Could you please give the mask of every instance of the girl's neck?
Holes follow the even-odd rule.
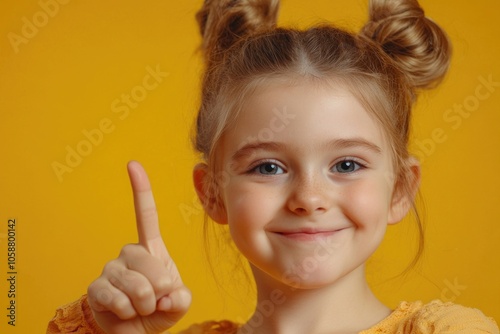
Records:
[[[340,333],[344,334],[351,333],[357,333],[374,325],[379,322],[390,314],[390,310],[375,297],[366,282],[364,275],[364,267],[362,266],[331,285],[314,289],[308,289],[292,288],[277,281],[256,269],[254,271],[258,293],[257,308],[253,315],[245,325],[240,329],[239,334],[252,333],[272,334],[317,333],[328,334]]]

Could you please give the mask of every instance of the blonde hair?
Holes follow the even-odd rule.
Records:
[[[238,115],[242,101],[260,84],[268,79],[286,77],[293,79],[310,78],[344,83],[351,91],[379,121],[393,149],[395,184],[406,192],[413,181],[408,169],[408,147],[412,106],[419,90],[432,88],[438,85],[448,70],[451,53],[451,45],[444,31],[434,22],[425,16],[424,12],[416,0],[371,0],[369,6],[369,20],[357,35],[330,25],[315,26],[305,30],[278,28],[276,24],[280,0],[206,0],[196,16],[203,39],[201,47],[205,61],[206,67],[202,83],[201,103],[197,117],[194,145],[209,166],[211,179],[206,185],[206,191],[214,205],[223,205],[218,198],[218,190],[221,185],[217,177],[217,147],[220,139]],[[423,250],[423,228],[416,211],[420,238],[418,253],[411,265],[415,264]]]

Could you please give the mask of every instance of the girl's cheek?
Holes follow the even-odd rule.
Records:
[[[232,222],[245,225],[249,227],[267,222],[271,219],[274,211],[273,206],[272,196],[271,192],[258,185],[248,185],[234,184],[236,185],[231,185],[227,188],[226,205],[229,222]]]
[[[382,182],[372,181],[366,181],[354,183],[343,189],[342,204],[343,210],[347,216],[349,216],[357,226],[367,226],[378,222],[386,218],[388,205],[388,187]]]

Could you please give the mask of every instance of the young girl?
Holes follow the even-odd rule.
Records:
[[[432,88],[440,82],[448,69],[451,47],[445,34],[423,11],[415,0],[371,0],[370,20],[357,35],[327,25],[303,30],[275,28],[279,0],[206,0],[197,17],[203,38],[202,48],[206,62],[195,144],[205,161],[194,167],[193,177],[196,190],[208,216],[217,223],[227,225],[237,247],[249,261],[257,286],[257,304],[268,311],[265,316],[257,310],[245,324],[214,321],[192,326],[184,333],[499,333],[496,323],[477,310],[438,301],[424,305],[420,302],[402,302],[394,311],[387,308],[370,291],[364,275],[365,263],[381,242],[388,224],[397,224],[412,208],[420,177],[419,163],[407,151],[412,106],[420,89]],[[137,162],[129,162],[128,169],[134,195],[139,244],[125,246],[117,259],[110,261],[82,299],[59,310],[49,325],[47,333],[159,333],[172,327],[188,310],[191,296],[162,240],[151,188],[145,172]]]

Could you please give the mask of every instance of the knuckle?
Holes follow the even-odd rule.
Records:
[[[138,249],[138,245],[132,244],[126,244],[121,250],[119,257],[122,258],[129,258],[137,254]]]
[[[157,211],[156,206],[152,205],[150,206],[144,207],[140,209],[140,214],[143,218],[147,219],[156,218],[157,216]]]
[[[107,263],[104,268],[101,278],[104,279],[116,287],[120,289],[127,285],[131,278],[131,274],[127,268],[125,267],[123,263],[117,260],[114,260]]]
[[[116,299],[113,294],[109,288],[101,287],[103,288],[98,289],[95,294],[95,300],[99,305],[106,306],[112,305],[113,300]]]
[[[112,309],[115,314],[121,319],[124,320],[132,318],[135,314],[128,298],[122,297],[118,297],[118,296],[113,299],[112,305]]]
[[[117,259],[113,260],[112,260],[106,263],[103,268],[103,275],[101,276],[104,276],[111,272],[115,271],[117,269],[115,268],[119,266]]]
[[[147,284],[143,284],[143,285],[137,287],[133,290],[134,298],[135,299],[141,301],[147,300],[153,296],[154,296],[154,291],[151,285]]]
[[[158,292],[163,292],[167,291],[171,288],[172,284],[172,279],[168,276],[162,276],[155,280],[154,283],[155,290]]]
[[[120,268],[122,269],[115,268],[117,269],[111,271],[109,274],[109,282],[115,286],[117,288],[121,290],[125,289],[130,283],[132,279],[131,275],[126,272],[128,271],[124,268]]]
[[[108,309],[113,299],[113,294],[109,286],[98,281],[96,281],[89,285],[87,292],[88,294],[88,300],[90,307],[96,311],[104,311]]]
[[[90,284],[87,289],[87,295],[91,297],[95,297],[99,288],[99,279],[97,279]]]

